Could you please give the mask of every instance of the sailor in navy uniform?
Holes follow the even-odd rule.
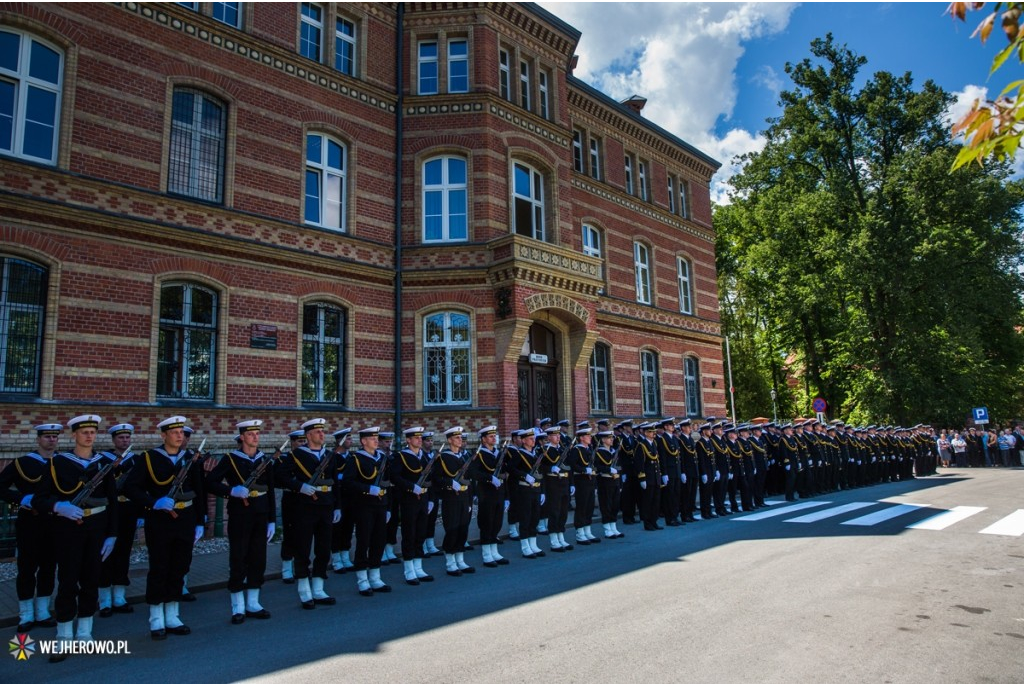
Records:
[[[54,520],[51,512],[41,510],[33,506],[33,499],[42,484],[44,476],[49,477],[49,466],[64,428],[60,423],[50,423],[35,426],[37,449],[10,462],[0,474],[0,497],[9,504],[19,508],[15,525],[16,534],[17,566],[16,590],[19,602],[19,622],[16,633],[27,633],[34,627],[55,627],[56,623],[49,610],[49,602],[55,586],[56,562],[56,550],[53,544],[53,532]]]
[[[135,426],[128,423],[121,423],[108,428],[113,444],[113,449],[100,455],[103,464],[114,460],[123,455],[123,460],[114,470],[113,474],[118,487],[118,527],[114,551],[102,564],[99,584],[99,616],[105,618],[115,613],[133,613],[133,607],[126,601],[126,591],[130,583],[129,574],[130,558],[136,535],[136,530],[141,524],[143,510],[121,493],[127,475],[134,465],[134,453],[126,452],[131,446]]]
[[[435,534],[439,512],[439,508],[436,496],[436,491],[432,491],[430,501],[428,501],[428,513],[426,529],[426,538],[423,545],[424,558],[442,554],[441,550],[436,546],[435,539]],[[434,456],[435,452],[433,444],[433,439],[434,435],[433,431],[424,431],[422,445],[424,462],[428,461]]]
[[[468,481],[462,482],[457,478],[467,459],[474,458],[463,452],[463,427],[455,426],[445,430],[446,445],[440,452],[435,470],[435,479],[440,491],[442,512],[441,516],[445,532],[442,548],[445,554],[447,575],[456,576],[475,573],[475,568],[465,562],[464,553],[470,523],[472,504],[468,489]]]
[[[380,569],[386,537],[389,488],[387,461],[378,450],[380,427],[374,426],[359,430],[360,449],[349,454],[346,461],[342,483],[344,496],[352,498],[355,514],[355,556],[354,560],[358,591],[360,595],[370,597],[376,592],[384,593],[391,592],[392,588],[381,580]]]
[[[498,431],[497,426],[491,425],[483,428],[479,433],[481,445],[474,461],[470,467],[468,473],[475,483],[478,502],[478,522],[484,567],[492,568],[510,563],[497,551],[499,533],[501,529],[505,511],[509,503],[506,491],[504,461],[499,465],[501,458],[501,450],[497,447]]]
[[[427,532],[428,508],[431,496],[427,480],[423,479],[425,469],[427,465],[422,447],[424,428],[419,425],[403,430],[406,446],[396,454],[391,464],[392,496],[398,503],[401,520],[401,547],[405,580],[408,585],[417,586],[422,582],[434,581],[433,577],[422,570],[423,546]]]
[[[236,424],[241,444],[239,448],[224,456],[206,476],[205,483],[208,492],[227,500],[229,553],[229,569],[228,588],[232,608],[231,624],[242,624],[246,618],[269,619],[271,614],[260,604],[259,597],[265,574],[267,544],[274,534],[276,518],[275,494],[271,464],[276,455],[268,456],[258,448],[263,420],[251,419]]]
[[[68,654],[63,650],[73,639],[83,642],[92,641],[93,617],[98,607],[98,586],[101,564],[113,551],[117,529],[117,501],[116,486],[112,473],[108,473],[90,493],[84,488],[102,469],[100,456],[92,449],[101,419],[98,415],[83,415],[72,419],[67,423],[73,434],[74,446],[71,451],[58,453],[49,461],[49,472],[41,479],[39,489],[32,499],[32,505],[41,511],[52,511],[55,515],[53,543],[56,547],[58,588],[55,603],[57,626],[57,637],[62,649],[51,654],[50,661],[62,661]],[[77,632],[73,632],[73,622],[78,617]]]
[[[400,504],[398,496],[389,497],[389,514],[386,529],[386,542],[382,559],[382,565],[395,564],[400,563],[401,559],[395,554],[394,549],[397,544],[397,535],[400,523]],[[387,460],[390,464],[395,455],[393,448],[394,433],[382,431],[379,436],[379,446],[378,450]]]
[[[290,490],[283,489],[281,495],[281,510],[282,532],[280,555],[282,562],[282,580],[286,585],[295,583],[294,570],[294,510],[298,495]],[[306,444],[305,431],[300,429],[290,432],[289,437],[289,454],[297,448]]]
[[[591,530],[595,500],[596,474],[593,451],[591,445],[592,438],[590,426],[578,427],[575,433],[575,444],[570,448],[565,461],[566,468],[571,471],[576,505],[574,511],[574,523],[576,543],[584,546],[600,542],[600,538],[595,537]]]
[[[621,487],[621,474],[614,446],[615,434],[608,429],[597,433],[598,446],[594,453],[594,463],[597,476],[597,497],[605,538],[615,539],[625,537],[617,528],[617,520]]]
[[[677,437],[681,448],[680,499],[680,512],[683,522],[695,522],[694,512],[696,508],[697,490],[697,484],[699,480],[696,445],[691,435],[692,428],[691,419],[687,418],[679,422],[677,426],[679,433]]]
[[[537,436],[545,433],[539,429],[526,428],[519,431],[521,444],[507,460],[509,472],[508,484],[512,491],[512,497],[518,499],[519,525],[519,537],[523,558],[535,559],[546,555],[536,544],[536,528],[539,517],[539,512],[545,498],[541,488],[542,474],[533,475],[533,466],[537,458],[534,452]]]
[[[340,520],[332,526],[331,555],[331,565],[334,572],[338,574],[342,574],[355,568],[350,553],[355,525],[355,518],[354,509],[351,499],[342,496],[340,504],[341,516]],[[347,457],[351,449],[351,428],[347,427],[336,431],[332,434],[335,439],[334,453],[336,478],[342,481]]]

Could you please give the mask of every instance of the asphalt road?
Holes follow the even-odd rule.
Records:
[[[744,520],[741,515],[655,532],[620,525],[628,537],[533,561],[520,558],[514,542],[500,547],[513,563],[460,578],[447,578],[439,558],[425,562],[438,581],[413,588],[403,584],[400,566],[385,567],[384,578],[396,589],[389,595],[358,597],[353,576],[331,576],[327,588],[340,599],[336,607],[301,611],[293,587],[274,581],[264,590],[264,605],[273,612],[272,620],[231,626],[227,591],[205,593],[182,611],[194,634],[152,643],[143,612],[96,621],[95,638],[128,639],[131,656],[74,656],[57,665],[38,655],[26,662],[0,661],[0,682],[387,682],[1023,682],[1024,674],[1024,535],[981,533],[1001,521],[1012,528],[1015,512],[1024,509],[1024,470],[945,470],[942,476],[839,493],[810,500],[815,505],[786,513],[778,503],[757,520]],[[939,519],[931,518],[955,507],[981,507]],[[480,561],[478,551],[467,554],[471,563]],[[881,511],[900,514],[883,521]]]

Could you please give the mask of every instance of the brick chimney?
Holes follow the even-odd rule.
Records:
[[[620,103],[623,104],[632,110],[639,116],[647,102],[647,99],[641,96],[635,94]]]

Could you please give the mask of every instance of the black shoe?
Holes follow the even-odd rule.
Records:
[[[102,618],[108,618],[113,615],[113,611],[112,607],[104,607],[99,609],[98,616]]]
[[[543,551],[540,551],[535,553],[537,557],[545,557],[546,555],[547,554]]]
[[[16,631],[18,634],[22,634],[29,633],[33,628],[37,624],[33,621],[28,621],[30,622],[21,623],[17,625]]]
[[[346,570],[345,566],[340,568],[332,569],[334,573],[340,575],[346,573],[347,568]]]
[[[419,579],[410,579],[406,578],[405,581],[408,585],[414,586],[418,586],[421,584],[420,583]]]
[[[185,635],[189,635],[191,632],[190,628],[186,625],[183,625],[175,627],[164,627],[167,634],[184,636]]]
[[[180,601],[185,602],[195,602],[197,599],[195,595],[190,592],[186,592],[181,596]]]
[[[537,559],[539,555],[532,553],[528,554],[522,554],[523,558],[528,559]]]
[[[314,603],[318,605],[325,606],[334,606],[336,603],[336,598],[329,596],[321,598],[314,598]]]
[[[290,578],[282,578],[283,583],[286,584],[290,585],[295,583],[295,581],[294,577]]]
[[[623,523],[627,525],[632,525],[637,523],[636,519],[631,518],[627,519],[623,517]]]
[[[245,617],[249,618],[262,619],[268,619],[272,617],[269,611],[265,609],[261,609],[256,611],[245,610]]]
[[[601,542],[601,539],[596,537],[588,540],[591,544],[597,544]]]
[[[392,592],[392,588],[390,585],[384,584],[378,588],[370,588],[376,593],[388,593]]]
[[[158,630],[151,630],[151,639],[155,641],[161,641],[166,639],[166,629],[160,629]]]
[[[454,577],[460,577],[463,575],[461,570],[457,569],[454,571],[448,571],[446,570],[447,575]]]
[[[56,627],[57,623],[55,618],[51,616],[45,619],[37,619],[34,623],[34,627]]]
[[[114,613],[123,614],[134,613],[134,607],[130,604],[126,604],[120,605],[113,605],[112,609]]]
[[[509,565],[509,560],[503,557],[495,561],[499,565]]]
[[[431,582],[435,581],[433,576],[428,574],[422,577],[417,578],[421,583],[426,582]]]
[[[238,625],[244,623],[245,619],[245,614],[233,614],[230,621],[232,625]]]
[[[563,547],[551,547],[551,552],[556,553],[563,553],[567,550]]]
[[[517,535],[515,536],[509,535],[508,538],[509,540],[516,541],[520,541],[521,539],[521,537]]]
[[[303,601],[302,600],[301,605],[304,610],[311,610],[315,609],[316,605],[315,600],[309,599],[311,600]]]
[[[366,597],[372,597],[374,593],[372,589],[369,589],[365,590],[360,590],[358,591],[361,596]]]
[[[583,540],[577,539],[575,544],[582,546],[587,546],[591,544],[591,541],[584,539]]]
[[[484,567],[493,568],[499,567],[498,566],[497,562],[493,561],[484,561],[483,564]]]
[[[476,569],[474,568],[476,567],[468,566],[465,568],[459,569],[461,570],[463,574],[474,574]]]
[[[690,523],[696,523],[697,521],[697,519],[691,516],[692,517],[687,517],[685,520]]]
[[[570,544],[572,543],[568,543],[561,548],[565,551],[571,551],[575,549],[574,545]]]

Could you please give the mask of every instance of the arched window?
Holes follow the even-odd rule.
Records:
[[[199,91],[188,88],[176,88],[173,95],[168,174],[168,192],[211,202],[221,202],[223,198],[223,188],[227,118],[227,109],[223,103]]]
[[[517,234],[544,241],[548,240],[545,229],[544,194],[544,179],[541,173],[525,164],[516,162],[513,167],[514,225]]]
[[[157,396],[167,398],[214,399],[217,338],[218,297],[216,292],[202,285],[186,282],[171,282],[161,286],[160,307],[160,321],[158,347]]]
[[[310,224],[345,232],[346,212],[346,186],[347,150],[343,144],[325,135],[317,133],[308,133],[306,137],[306,156],[304,222]]]
[[[590,390],[590,404],[592,413],[607,413],[611,411],[611,380],[610,347],[602,343],[596,343],[593,349],[589,364]]]
[[[649,350],[641,350],[641,376],[642,412],[644,416],[660,416],[661,412],[660,399],[660,386],[658,356],[656,352]]]
[[[0,32],[0,153],[55,165],[57,157],[58,125],[60,116],[63,65],[63,53],[31,36],[8,28],[2,28]]]
[[[684,380],[686,411],[688,417],[697,417],[702,416],[702,403],[701,399],[699,361],[696,357],[687,356],[684,360]]]
[[[425,317],[423,341],[424,361],[424,405],[467,404],[471,403],[471,361],[470,318],[468,314],[457,312],[439,312]]]
[[[39,390],[48,275],[48,271],[45,267],[13,257],[0,255],[0,393],[36,394]]]
[[[693,314],[692,270],[691,264],[685,257],[677,257],[677,278],[678,284],[679,306],[680,312],[687,314]]]
[[[634,243],[635,278],[637,302],[644,304],[651,304],[651,286],[652,282],[651,273],[651,268],[650,251],[647,245],[638,241]]]
[[[464,241],[468,239],[467,204],[467,161],[461,157],[444,156],[427,160],[423,165],[423,242],[454,241]]]
[[[302,402],[307,403],[328,403],[341,404],[344,400],[344,390],[346,310],[324,301],[303,305],[302,355]]]

